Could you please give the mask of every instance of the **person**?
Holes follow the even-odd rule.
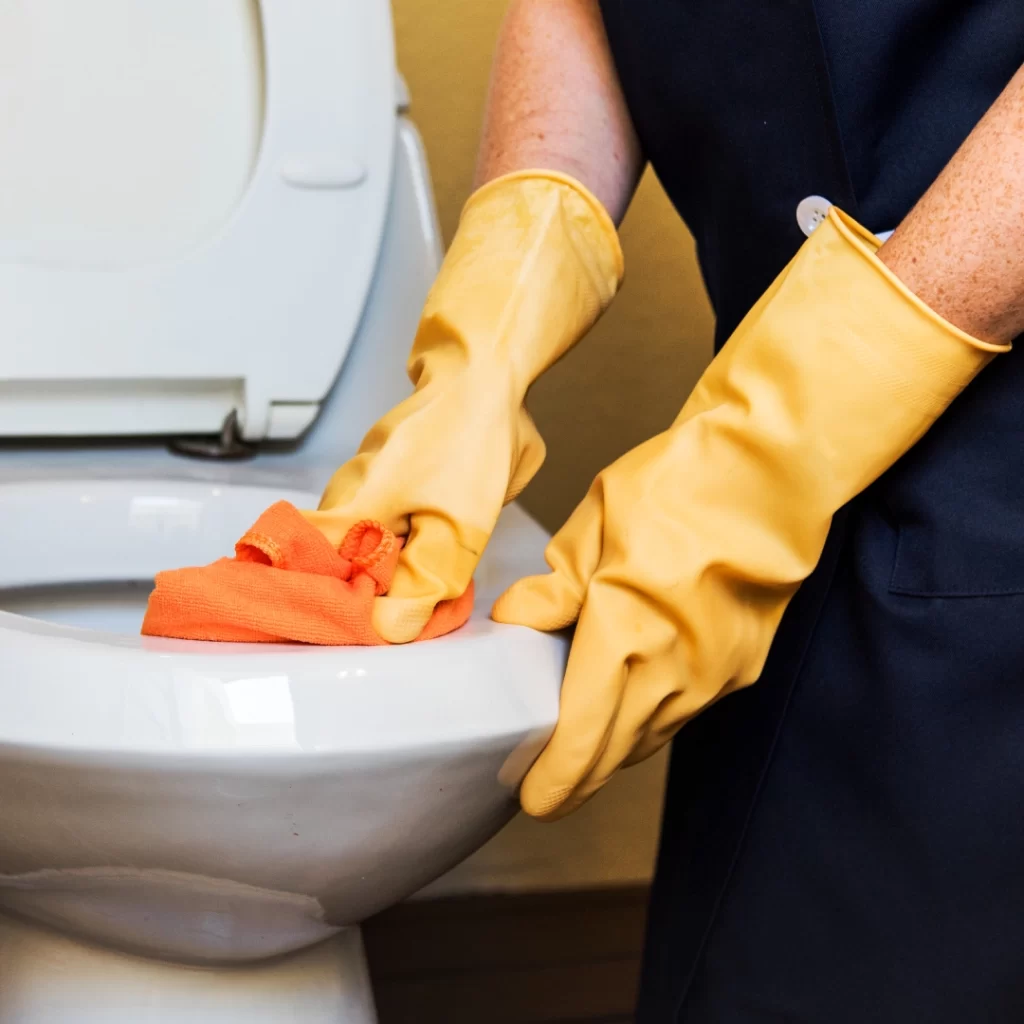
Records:
[[[337,472],[312,520],[336,539],[353,520],[373,515],[408,537],[392,592],[375,605],[374,625],[396,643],[414,639],[435,605],[465,590],[502,505],[519,493],[543,460],[544,446],[523,404],[530,384],[583,335],[614,297],[624,270],[615,230],[648,160],[692,232],[717,318],[717,354],[671,427],[607,468],[547,550],[551,575],[521,581],[497,602],[495,617],[549,631],[576,624],[555,733],[522,784],[523,808],[542,819],[570,812],[617,772],[675,737],[637,1020],[643,1024],[1019,1022],[1024,1015],[1024,362],[1010,344],[1024,327],[1024,4],[1016,0],[794,0],[512,0],[496,53],[476,185],[426,307],[408,365],[416,392],[371,429],[358,455]]]

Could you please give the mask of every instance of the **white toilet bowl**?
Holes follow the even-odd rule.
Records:
[[[221,554],[268,503],[280,496],[307,507],[316,495],[255,487],[153,479],[94,480],[75,478],[0,483],[0,532],[8,552],[0,562],[0,783],[0,913],[0,1021],[365,1021],[373,1018],[354,925],[433,880],[494,834],[514,812],[514,787],[554,723],[565,641],[488,620],[489,600],[520,573],[538,567],[545,533],[515,506],[507,510],[477,575],[480,598],[470,624],[450,637],[402,648],[352,648],[211,644],[140,637],[137,632],[153,573],[165,565],[204,563]],[[268,1015],[268,986],[296,1016]],[[327,948],[293,955],[327,939]]]

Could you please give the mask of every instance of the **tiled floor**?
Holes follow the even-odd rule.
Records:
[[[647,896],[646,888],[632,888],[588,892],[466,897],[406,904],[388,911],[363,927],[376,992],[380,1024],[629,1024],[635,999]]]

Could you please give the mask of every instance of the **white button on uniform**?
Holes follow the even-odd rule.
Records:
[[[827,199],[821,196],[813,195],[802,199],[796,209],[796,219],[801,230],[806,236],[810,237],[814,231],[827,217],[830,208],[833,204]]]

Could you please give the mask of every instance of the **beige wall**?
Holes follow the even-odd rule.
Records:
[[[523,503],[550,529],[557,528],[582,496],[595,472],[624,451],[667,426],[709,358],[712,318],[695,266],[692,242],[652,175],[647,175],[621,229],[627,268],[627,280],[617,302],[588,338],[534,388],[529,405],[548,444],[548,462],[523,497]],[[470,187],[490,59],[506,0],[393,0],[399,63],[411,90],[413,117],[426,141],[443,232],[449,240]]]

